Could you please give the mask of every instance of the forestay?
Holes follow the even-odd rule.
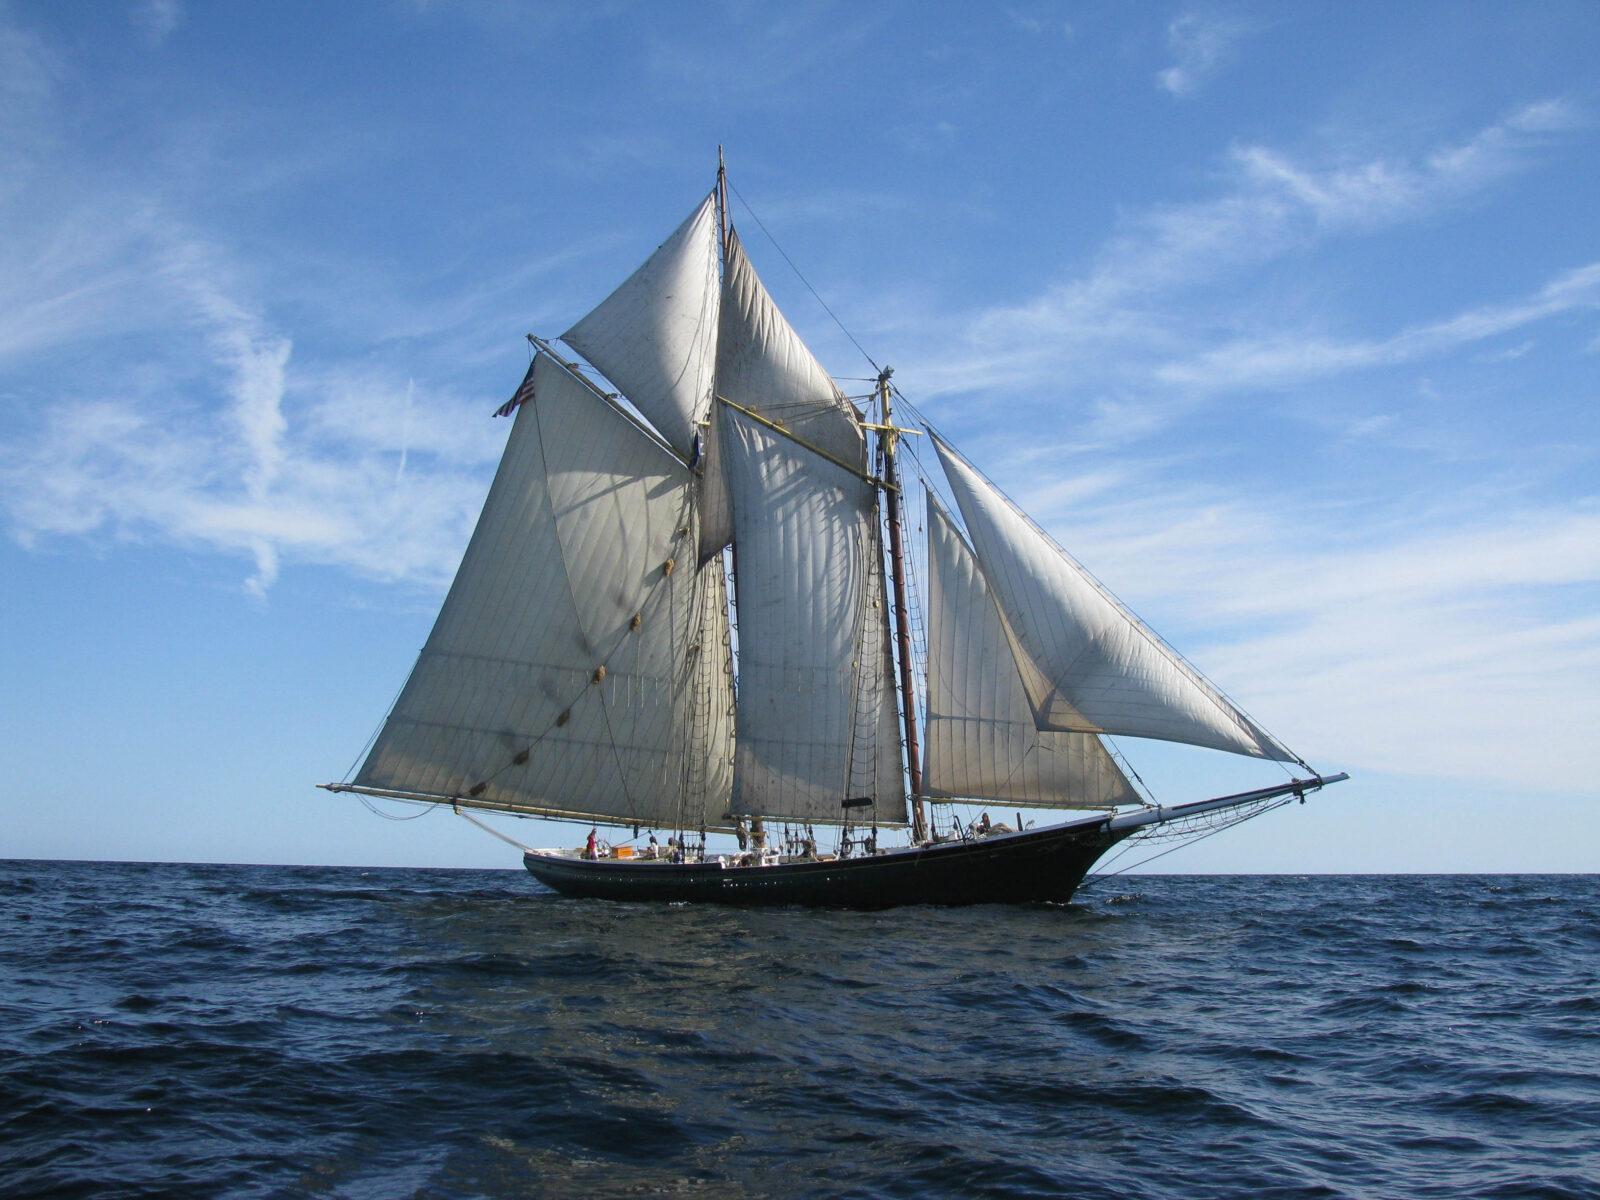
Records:
[[[522,405],[470,545],[416,666],[355,782],[361,786],[439,797],[463,797],[504,809],[674,827],[722,826],[731,778],[731,692],[720,581],[715,571],[696,571],[692,475],[627,417],[544,354],[533,368],[534,400]]]
[[[1006,801],[1034,808],[1099,808],[1140,801],[1121,770],[1094,734],[1038,730],[1015,663],[1011,638],[973,556],[951,520],[931,497],[928,507],[929,561],[925,792],[928,796]]]
[[[1299,758],[1266,733],[1170,649],[949,447],[935,437],[935,444],[985,576],[1020,650],[1022,678],[1038,729],[1130,735],[1198,745],[1256,757],[1292,762]]]
[[[714,196],[707,196],[693,214],[611,295],[561,337],[601,370],[680,453],[691,457],[696,436],[710,412],[718,323],[719,291]]]
[[[879,822],[903,823],[906,808],[898,770],[887,770],[883,725],[895,754],[888,660],[883,632],[881,565],[875,563],[874,494],[871,484],[726,406],[720,420],[721,446],[733,503],[739,649],[739,676],[733,812],[796,820],[839,822],[846,795],[874,799]],[[869,691],[862,671],[878,676]]]

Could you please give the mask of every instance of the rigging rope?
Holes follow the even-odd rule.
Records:
[[[409,816],[401,816],[385,812],[378,808],[365,796],[357,793],[358,798],[371,813],[387,820],[401,822],[415,820],[426,815],[438,806],[431,802],[396,800],[397,803],[410,803],[418,805],[421,810]]]
[[[533,849],[486,824],[453,804],[452,809],[456,814],[490,835],[527,853],[532,853]]]
[[[1170,854],[1194,845],[1201,841],[1293,802],[1294,797],[1290,796],[1247,813],[1232,820],[1220,824],[1205,832],[1192,837],[1147,858],[1123,867],[1114,872],[1098,872],[1087,877],[1080,885],[1079,890],[1101,880],[1114,877]]]

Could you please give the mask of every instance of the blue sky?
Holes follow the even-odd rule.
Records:
[[[1318,765],[1358,776],[1323,797],[1162,861],[1171,870],[1596,870],[1600,859],[1600,394],[1600,12],[1593,4],[1119,5],[431,3],[212,5],[165,2],[0,4],[0,713],[5,759],[0,855],[510,866],[508,850],[442,812],[401,825],[310,787],[344,772],[405,678],[469,532],[507,428],[489,415],[522,378],[528,330],[554,336],[605,295],[703,196],[724,142],[734,184],[858,339],[942,428],[1120,596],[1275,732]],[[860,376],[865,365],[736,201],[732,212],[769,286],[833,371]],[[1262,768],[1216,753],[1123,744],[1160,796],[1175,801],[1253,784]],[[516,824],[524,841],[575,835]]]

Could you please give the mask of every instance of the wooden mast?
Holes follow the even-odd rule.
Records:
[[[878,374],[877,389],[880,408],[879,444],[886,486],[883,490],[889,534],[902,713],[911,793],[914,843],[925,842],[929,836],[925,811],[912,663],[912,644],[902,526],[902,514],[895,455],[897,433],[891,419],[891,368],[886,367]]]

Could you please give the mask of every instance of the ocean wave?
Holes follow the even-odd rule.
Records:
[[[590,904],[545,894],[519,873],[0,863],[0,899],[8,916],[0,960],[0,1193],[10,1195],[620,1195],[1221,1197],[1226,1196],[1593,1196],[1600,1188],[1588,1142],[1600,1120],[1593,878],[1125,878],[1074,905],[850,914]]]

